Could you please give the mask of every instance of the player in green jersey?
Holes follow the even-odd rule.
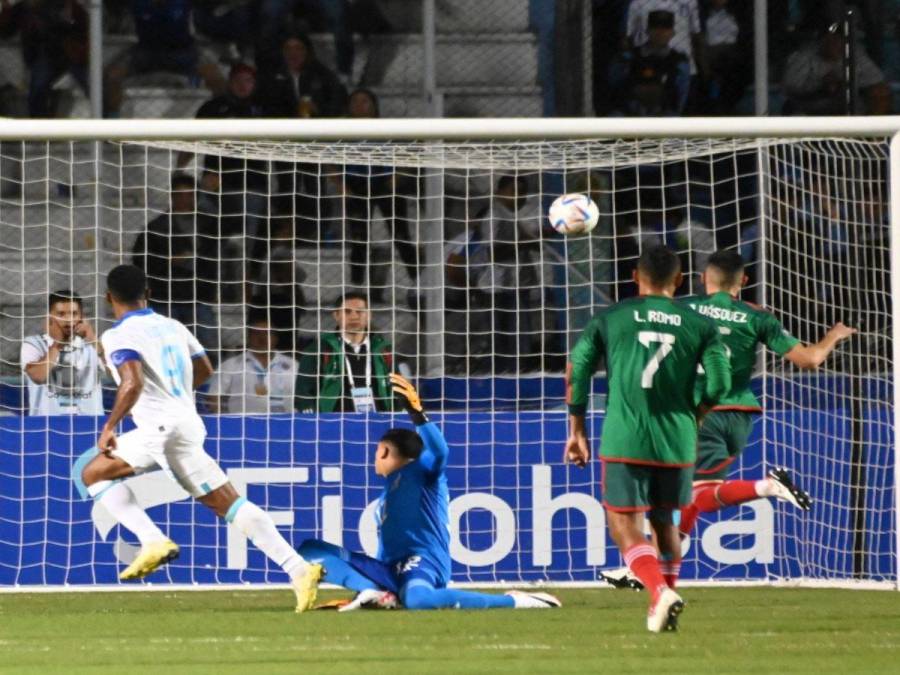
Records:
[[[808,494],[796,486],[786,469],[775,468],[762,480],[726,480],[729,465],[743,450],[750,436],[754,417],[763,410],[749,387],[759,345],[763,344],[801,369],[817,369],[841,341],[857,332],[841,323],[835,324],[817,344],[805,345],[787,332],[775,316],[757,306],[740,300],[738,296],[747,279],[742,258],[736,251],[721,250],[712,255],[701,278],[707,294],[683,299],[691,308],[715,321],[728,349],[733,376],[731,389],[706,418],[699,434],[692,503],[682,511],[679,527],[682,536],[688,536],[700,514],[767,497],[779,498],[805,510],[810,508],[812,501]]]
[[[673,589],[677,571],[661,567],[656,548],[650,544],[643,533],[644,515],[648,514],[663,561],[680,562],[680,540],[673,512],[690,503],[690,486],[696,454],[697,420],[731,388],[731,377],[724,346],[715,324],[672,298],[682,279],[680,259],[672,252],[661,246],[644,250],[634,275],[641,296],[609,306],[592,318],[571,354],[567,374],[567,399],[571,431],[565,447],[567,459],[583,467],[591,458],[584,424],[591,379],[601,360],[605,360],[608,382],[607,409],[602,431],[600,457],[603,463],[603,497],[610,533],[629,568],[651,593],[647,626],[650,631],[674,630],[685,603]],[[693,397],[698,368],[701,363],[707,374],[699,410]]]

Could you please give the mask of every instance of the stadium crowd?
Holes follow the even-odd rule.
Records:
[[[215,412],[341,411],[391,405],[382,391],[392,346],[369,330],[370,309],[400,306],[420,318],[426,301],[414,292],[398,298],[388,278],[402,270],[407,288],[417,287],[425,257],[413,234],[424,180],[420,171],[374,166],[327,166],[181,153],[172,174],[169,209],[153,218],[129,245],[132,261],[149,275],[153,309],[184,321],[209,349],[218,367],[206,405]],[[471,376],[561,370],[568,340],[558,310],[569,305],[554,256],[563,244],[545,224],[546,195],[576,190],[592,193],[603,214],[621,213],[616,222],[604,214],[592,258],[575,271],[594,281],[602,301],[633,294],[627,267],[650,239],[687,252],[691,269],[702,269],[705,252],[753,241],[747,225],[713,229],[710,219],[677,204],[726,205],[738,213],[745,199],[739,177],[751,174],[756,157],[737,157],[733,165],[647,167],[555,177],[556,185],[537,173],[494,175],[467,199],[456,232],[449,228],[445,250],[446,365],[450,373]],[[395,31],[378,0],[135,0],[106,7],[112,31],[132,31],[136,39],[105,70],[104,114],[119,116],[128,78],[153,71],[175,72],[212,94],[196,111],[196,118],[380,117],[378,76],[355,50],[355,34],[365,38]],[[599,116],[729,115],[746,111],[752,77],[752,3],[723,0],[595,0],[593,4],[593,64],[595,113]],[[843,113],[846,99],[839,2],[769,2],[773,99],[786,115]],[[66,74],[87,89],[87,14],[79,0],[0,2],[0,36],[18,35],[29,74],[27,107],[30,117],[53,116],[59,112],[55,83]],[[884,27],[892,25],[891,3],[859,2],[858,113],[885,114],[893,108],[888,74],[897,71],[897,39]],[[346,257],[350,277],[338,297],[306,298],[303,251],[337,249]],[[22,352],[33,414],[44,405],[36,387],[49,386],[32,365],[61,359],[51,345],[76,345],[70,325],[28,338]],[[553,68],[555,32],[548,30],[563,3],[530,0],[531,20],[539,45],[539,76],[552,77],[557,98],[543,105],[552,113],[566,78]],[[852,239],[837,223],[823,221],[830,197],[822,186],[820,198],[802,206],[813,228],[827,228],[835,243],[827,255],[839,261]],[[221,304],[245,307],[246,343],[240,346],[221,344]],[[304,315],[333,312],[334,333],[300,329]],[[334,61],[319,59],[310,32],[333,35]],[[351,310],[366,318],[356,332],[344,328]],[[354,400],[356,380],[364,380],[370,399]],[[693,187],[694,171],[716,188]],[[884,210],[873,216],[875,226],[884,222]],[[754,260],[752,245],[745,246],[744,257]]]

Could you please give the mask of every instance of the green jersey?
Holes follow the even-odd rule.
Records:
[[[726,292],[718,292],[713,294],[687,297],[682,300],[699,313],[712,319],[717,325],[728,351],[732,372],[732,385],[730,391],[717,404],[716,409],[758,412],[762,409],[759,402],[751,390],[750,382],[755,364],[757,346],[762,343],[781,357],[798,344],[799,340],[788,333],[777,318],[770,313],[754,305],[733,297]],[[702,388],[704,379],[702,373],[697,385]]]
[[[603,356],[606,364],[608,387],[607,409],[602,432],[600,455],[604,460],[664,466],[689,466],[695,462],[697,431],[694,391],[698,367],[701,363],[707,372],[703,401],[711,406],[731,387],[731,381],[725,349],[714,322],[696,313],[685,305],[663,296],[641,296],[612,305],[592,318],[572,351],[567,372],[567,401],[571,415],[585,415],[591,379]]]

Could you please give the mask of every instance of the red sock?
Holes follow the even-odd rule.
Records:
[[[737,480],[725,482],[718,487],[717,497],[719,502],[724,505],[735,505],[753,501],[760,498],[756,490],[756,481]]]
[[[675,589],[677,580],[680,573],[681,559],[666,560],[661,558],[659,562],[660,569],[667,586],[672,589]]]
[[[668,585],[663,577],[655,548],[647,543],[640,543],[632,546],[623,552],[624,561],[631,571],[642,583],[650,593],[651,599],[651,604],[655,603],[659,595]]]
[[[724,506],[717,497],[717,491],[720,485],[718,484],[700,486],[693,491],[693,500],[691,506],[696,509],[698,513],[704,513],[717,511]]]
[[[679,531],[682,536],[689,536],[699,516],[700,512],[696,505],[692,503],[680,511]]]

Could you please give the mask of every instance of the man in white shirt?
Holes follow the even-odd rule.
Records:
[[[248,325],[246,349],[239,354],[223,361],[218,370],[212,377],[207,402],[210,411],[214,413],[238,414],[257,413],[288,413],[294,410],[294,392],[297,373],[297,362],[292,358],[275,350],[277,340],[266,317],[251,317]]]
[[[122,581],[143,578],[179,555],[179,547],[162,532],[141,507],[125,478],[162,469],[194,498],[236,528],[289,576],[297,599],[296,612],[312,609],[322,566],[308,564],[279,533],[270,517],[252,502],[240,496],[216,461],[204,451],[205,427],[194,405],[194,388],[204,382],[214,369],[201,344],[180,322],[157,314],[147,306],[147,279],[142,270],[132,265],[119,265],[107,276],[107,297],[117,321],[102,337],[109,369],[118,386],[115,403],[94,448],[87,451],[74,465],[72,474],[81,495],[94,498],[124,527],[134,534],[142,544],[138,557],[118,576]],[[131,412],[136,429],[117,436],[118,425]]]
[[[100,381],[102,349],[90,324],[84,320],[82,299],[70,290],[60,290],[49,294],[47,324],[45,333],[24,338],[20,352],[20,360],[28,388],[29,416],[49,416],[79,414],[90,415],[103,415],[102,393]]]

